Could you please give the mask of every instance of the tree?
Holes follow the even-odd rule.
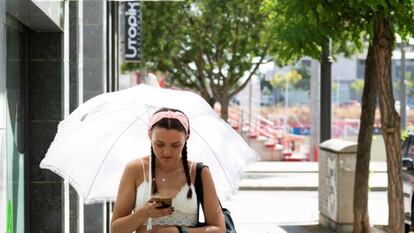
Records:
[[[276,73],[274,77],[270,82],[273,88],[285,88],[287,84],[295,85],[296,84],[302,80],[302,76],[301,75],[297,70],[293,69],[288,72],[284,74],[278,73]]]
[[[190,0],[175,2],[142,2],[143,44],[143,66],[150,71],[161,71],[167,74],[168,82],[197,91],[212,105],[217,101],[221,104],[222,117],[227,121],[229,100],[246,86],[253,75],[257,72],[259,65],[265,63],[268,45],[269,41],[262,41],[262,35],[265,30],[264,21],[266,17],[260,10],[260,0]]]
[[[288,106],[288,99],[289,85],[295,86],[298,83],[302,80],[302,76],[301,75],[296,69],[293,69],[288,72],[283,74],[281,73],[276,73],[273,78],[274,79],[270,80],[270,84],[273,88],[277,88],[278,92],[277,93],[279,98],[282,89],[286,90],[284,95],[283,100],[285,102],[285,106]]]
[[[367,61],[365,72],[365,85],[363,90],[360,132],[358,138],[357,161],[356,167],[354,197],[354,232],[369,232],[369,221],[367,207],[368,178],[370,154],[376,98],[378,96],[380,108],[382,128],[387,154],[388,176],[389,232],[402,232],[403,220],[403,206],[400,158],[401,160],[399,117],[393,106],[394,102],[391,78],[391,59],[392,49],[395,44],[394,32],[398,32],[404,39],[414,31],[412,22],[413,14],[413,1],[349,1],[340,0],[322,1],[314,0],[310,1],[290,0],[267,0],[263,6],[263,10],[273,12],[269,18],[269,22],[274,25],[274,31],[279,32],[275,39],[281,49],[275,57],[285,61],[294,60],[301,56],[307,55],[318,59],[322,42],[327,37],[331,37],[335,41],[342,43],[335,43],[340,48],[350,43],[354,44],[358,49],[363,43],[362,36],[365,35],[369,42]]]
[[[351,87],[354,92],[359,96],[361,96],[363,92],[364,84],[364,80],[361,79],[357,79],[351,83]]]
[[[413,98],[414,98],[414,83],[412,77],[412,73],[410,72],[406,72],[406,76],[405,81],[406,79],[406,85],[407,95]]]
[[[310,71],[308,67],[302,64],[297,70],[301,76],[303,78],[297,82],[294,86],[296,88],[298,88],[307,91],[310,89],[310,77],[311,79]]]

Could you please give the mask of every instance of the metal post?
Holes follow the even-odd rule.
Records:
[[[321,88],[320,93],[321,97],[320,102],[320,143],[331,138],[331,70],[332,58],[331,54],[332,42],[330,38],[327,38],[323,43],[322,52],[321,75]]]

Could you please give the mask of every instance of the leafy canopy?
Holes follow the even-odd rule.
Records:
[[[267,44],[264,39],[265,26],[264,22],[266,18],[260,11],[260,0],[191,0],[179,2],[142,2],[143,42],[143,53],[144,65],[148,71],[161,71],[168,74],[168,81],[173,84],[187,87],[203,92],[205,97],[218,100],[226,95],[230,97],[238,92],[252,74],[257,63],[263,63],[265,57]]]

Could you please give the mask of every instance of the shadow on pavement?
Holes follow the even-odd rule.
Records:
[[[308,225],[304,226],[281,226],[279,227],[288,233],[334,233],[334,232],[322,226],[316,225]]]
[[[302,226],[280,226],[280,229],[284,230],[287,233],[334,233],[334,231],[319,225],[306,225]],[[371,230],[372,233],[385,233],[386,231],[386,226],[378,226],[376,227],[372,227]]]

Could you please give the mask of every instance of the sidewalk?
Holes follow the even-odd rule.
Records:
[[[310,191],[318,191],[318,162],[256,162],[247,168],[239,184],[239,190],[287,190]],[[369,180],[370,191],[387,191],[387,174],[386,172],[387,168],[385,162],[371,162],[370,168],[371,172]]]
[[[292,173],[311,172],[318,172],[318,166],[319,168],[318,162],[292,162],[270,161],[259,161],[252,164],[246,168],[245,172],[248,173],[254,172],[258,173],[263,172],[267,173],[270,172],[288,172]],[[370,170],[373,172],[387,172],[387,167],[385,162],[370,162]]]
[[[239,184],[240,190],[231,200],[223,200],[223,205],[229,208],[235,221],[237,229],[239,233],[333,233],[333,231],[318,225],[319,214],[318,203],[318,162],[257,162],[249,166],[245,171]],[[379,226],[387,224],[387,210],[388,208],[386,194],[387,186],[387,179],[386,166],[385,162],[372,162],[370,166],[371,173],[370,178],[370,190],[375,192],[369,192],[369,208],[371,223]],[[384,232],[376,228],[371,231],[377,233]]]

